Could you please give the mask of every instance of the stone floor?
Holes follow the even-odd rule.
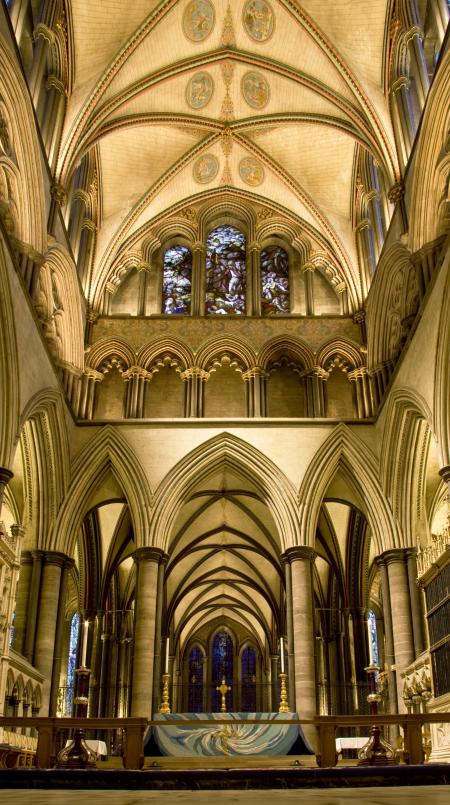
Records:
[[[247,805],[287,803],[296,803],[300,805],[385,805],[422,805],[424,799],[428,805],[448,805],[450,790],[448,786],[416,786],[389,788],[327,789],[244,791],[199,791],[193,792],[109,791],[79,790],[75,791],[23,790],[14,790],[2,789],[1,794],[1,802],[5,805],[89,805],[103,805],[139,805],[143,803],[158,803],[158,805],[209,805],[217,800],[222,804],[243,803]]]

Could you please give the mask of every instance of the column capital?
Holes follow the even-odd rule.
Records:
[[[163,550],[159,548],[150,546],[145,546],[135,550],[133,554],[133,558],[136,564],[143,562],[154,562],[158,564],[167,556]]]
[[[0,486],[1,486],[5,487],[13,477],[14,473],[9,469],[4,467],[0,467]]]
[[[142,367],[138,366],[131,366],[129,369],[122,373],[122,377],[125,383],[134,378],[141,378],[147,381],[152,379],[153,375]]]
[[[301,267],[301,271],[304,273],[308,272],[313,272],[317,269],[316,268],[315,264],[311,261],[306,261]]]
[[[42,559],[46,564],[51,564],[56,565],[62,568],[71,569],[74,565],[74,559],[63,553],[58,551],[42,551],[41,553],[43,554]]]
[[[31,552],[27,550],[21,552],[20,559],[20,565],[31,565],[33,561],[32,552]]]
[[[405,187],[403,181],[398,181],[389,189],[388,194],[388,200],[392,203],[396,203],[404,197],[405,193]]]
[[[35,562],[41,562],[44,560],[45,552],[41,550],[31,550],[30,554],[32,558]]]
[[[438,473],[443,480],[448,484],[450,484],[450,465],[449,465],[442,467],[438,472]]]
[[[260,251],[262,247],[260,243],[256,241],[252,241],[252,242],[248,244],[247,248],[248,252],[259,251]]]
[[[195,366],[194,367],[190,367],[180,373],[180,378],[183,380],[188,380],[194,377],[199,377],[199,379],[205,381],[209,379],[210,374],[204,370],[199,367]]]
[[[252,378],[259,377],[266,378],[270,375],[261,367],[256,366],[249,369],[242,373],[242,378],[245,382]]]
[[[291,563],[298,560],[308,560],[313,563],[317,555],[316,551],[312,547],[303,545],[301,546],[296,546],[288,548],[281,556],[281,558],[284,563]]]
[[[55,40],[55,35],[54,31],[49,28],[45,23],[40,22],[36,26],[33,32],[33,39],[36,43],[39,38],[42,38],[48,42],[52,47]]]
[[[405,562],[407,555],[408,548],[395,548],[384,551],[376,560],[378,565],[384,563],[388,565],[398,562]]]

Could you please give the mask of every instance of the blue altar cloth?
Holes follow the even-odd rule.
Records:
[[[288,720],[297,718],[296,713],[184,713],[180,714],[155,715],[154,720],[162,721],[161,726],[153,726],[153,735],[157,745],[162,754],[168,756],[204,756],[219,755],[242,756],[265,755],[286,755],[300,737],[303,741],[305,754],[311,751],[298,724],[278,724],[277,720]],[[264,724],[233,725],[233,721],[259,719],[270,719],[274,723]],[[198,725],[170,725],[173,720],[198,721]],[[230,724],[209,724],[201,725],[204,720],[228,720]],[[146,734],[144,744],[150,740],[150,734]]]

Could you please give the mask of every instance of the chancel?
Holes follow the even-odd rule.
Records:
[[[139,0],[125,5],[114,0],[2,0],[0,11],[0,762],[0,782],[19,765],[107,775],[110,769],[205,770],[213,759],[223,770],[253,765],[255,775],[287,768],[298,786],[306,769],[352,763],[354,775],[388,764],[390,779],[405,780],[405,763],[431,775],[450,760],[450,509],[450,189],[450,57],[448,0]]]

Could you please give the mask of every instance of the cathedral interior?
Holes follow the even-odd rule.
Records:
[[[1,0],[0,22],[0,717],[73,716],[78,668],[90,668],[87,711],[89,718],[151,718],[154,713],[278,713],[280,706],[306,720],[304,739],[316,751],[315,717],[367,715],[372,665],[382,714],[448,714],[450,707],[450,268],[450,84],[449,3],[445,0],[140,0],[126,4],[113,0]],[[423,744],[431,761],[450,761],[450,720],[424,727]],[[10,728],[2,719],[0,742],[36,748],[35,730]],[[118,732],[104,736],[109,754],[120,750]],[[343,726],[335,735],[358,738],[358,730]]]

